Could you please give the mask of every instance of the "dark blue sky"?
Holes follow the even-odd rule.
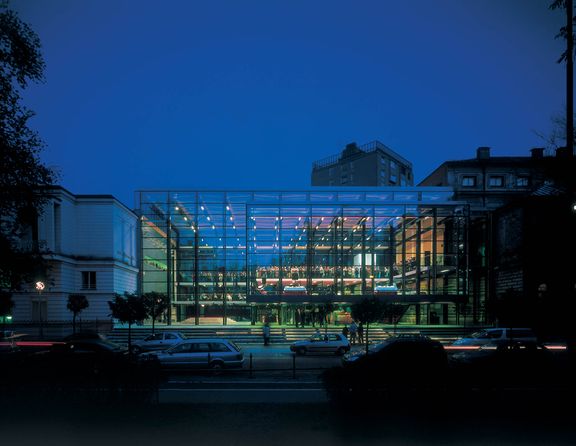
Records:
[[[361,144],[378,139],[413,162],[417,182],[445,160],[474,157],[477,146],[492,146],[492,155],[527,155],[530,148],[545,144],[534,132],[550,133],[552,114],[562,113],[565,102],[564,65],[555,64],[564,43],[553,38],[565,19],[560,11],[548,11],[549,0],[475,0],[273,1],[210,1],[140,0],[136,1],[12,0],[11,5],[40,36],[47,64],[46,82],[28,89],[25,103],[38,114],[31,122],[48,144],[43,161],[60,169],[63,186],[75,193],[111,193],[131,207],[136,188],[308,188],[312,161],[337,153],[351,140]]]

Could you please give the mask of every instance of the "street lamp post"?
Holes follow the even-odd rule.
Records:
[[[43,281],[38,281],[35,283],[35,287],[38,293],[38,298],[40,326],[40,336],[42,339],[44,338],[43,325],[42,300],[42,292],[45,288],[45,285]]]

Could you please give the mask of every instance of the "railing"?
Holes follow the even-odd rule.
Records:
[[[357,147],[360,149],[360,153],[355,153],[347,157],[343,157],[341,153],[329,156],[317,161],[313,162],[313,169],[315,170],[337,164],[340,160],[347,159],[351,160],[359,157],[365,154],[374,152],[379,150],[385,153],[399,162],[409,167],[413,164],[379,141],[376,140]]]

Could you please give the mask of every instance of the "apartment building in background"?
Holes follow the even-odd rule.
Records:
[[[341,153],[313,162],[311,181],[311,186],[342,186],[346,187],[355,186],[369,187],[382,186],[393,186],[404,187],[413,186],[413,172],[411,163],[388,147],[377,140],[361,146],[351,143],[344,148]]]

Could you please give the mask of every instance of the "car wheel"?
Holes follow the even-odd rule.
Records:
[[[344,347],[341,347],[337,349],[336,354],[336,355],[341,356],[345,354],[346,350]]]
[[[306,353],[306,348],[302,347],[301,347],[297,349],[296,352],[299,355],[305,355]]]
[[[214,371],[220,371],[224,368],[224,364],[220,361],[215,361],[210,364],[210,368]]]

